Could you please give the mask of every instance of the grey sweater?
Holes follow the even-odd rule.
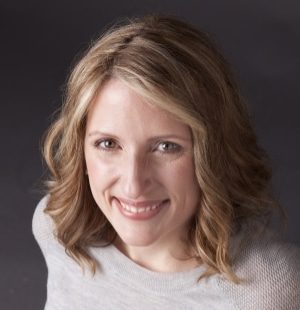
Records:
[[[242,284],[236,285],[226,280],[222,276],[218,275],[196,282],[206,268],[202,266],[187,272],[167,273],[153,272],[142,267],[133,262],[112,245],[106,247],[90,248],[90,252],[99,263],[100,267],[93,277],[87,270],[84,275],[81,269],[71,258],[67,256],[62,245],[53,236],[54,225],[50,217],[43,212],[46,205],[46,197],[38,204],[33,217],[33,232],[45,258],[48,269],[48,274],[46,310],[73,310],[128,309],[133,310],[176,309],[235,310],[240,309],[271,310],[300,310],[300,304],[300,252],[298,247],[273,241],[254,241],[249,243],[239,255],[234,264],[234,270],[246,281]]]

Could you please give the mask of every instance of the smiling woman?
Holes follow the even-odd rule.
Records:
[[[37,206],[33,220],[33,231],[47,262],[49,271],[46,309],[274,309],[297,309],[300,301],[299,284],[299,249],[276,240],[265,227],[272,214],[281,209],[272,197],[270,186],[271,172],[265,152],[259,147],[246,110],[227,64],[207,35],[174,18],[157,16],[145,16],[113,27],[92,45],[73,70],[69,80],[66,96],[60,115],[48,131],[44,145],[44,156],[50,171],[46,196]],[[81,271],[90,270],[90,274]]]

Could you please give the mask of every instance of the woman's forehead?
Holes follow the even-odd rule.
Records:
[[[175,118],[171,113],[166,111],[159,107],[155,106],[126,85],[121,81],[117,79],[112,79],[103,86],[96,97],[89,111],[87,128],[91,130],[108,129],[124,129],[139,130],[142,132],[151,132],[156,134],[162,132],[172,132],[180,134],[184,136],[189,136],[190,132],[187,125],[184,124]]]

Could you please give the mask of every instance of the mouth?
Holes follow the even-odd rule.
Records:
[[[168,204],[170,200],[169,199],[152,201],[147,201],[139,202],[129,201],[124,199],[118,198],[113,198],[116,200],[117,206],[122,215],[128,218],[138,220],[144,220],[149,219],[155,216]]]

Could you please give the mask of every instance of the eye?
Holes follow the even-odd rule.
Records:
[[[162,141],[164,142],[160,142],[157,147],[158,150],[163,153],[175,153],[180,151],[181,150],[181,146],[175,143],[167,141]]]
[[[109,151],[113,150],[117,148],[117,144],[114,140],[110,139],[103,139],[95,142],[95,147],[96,147],[103,150]]]

